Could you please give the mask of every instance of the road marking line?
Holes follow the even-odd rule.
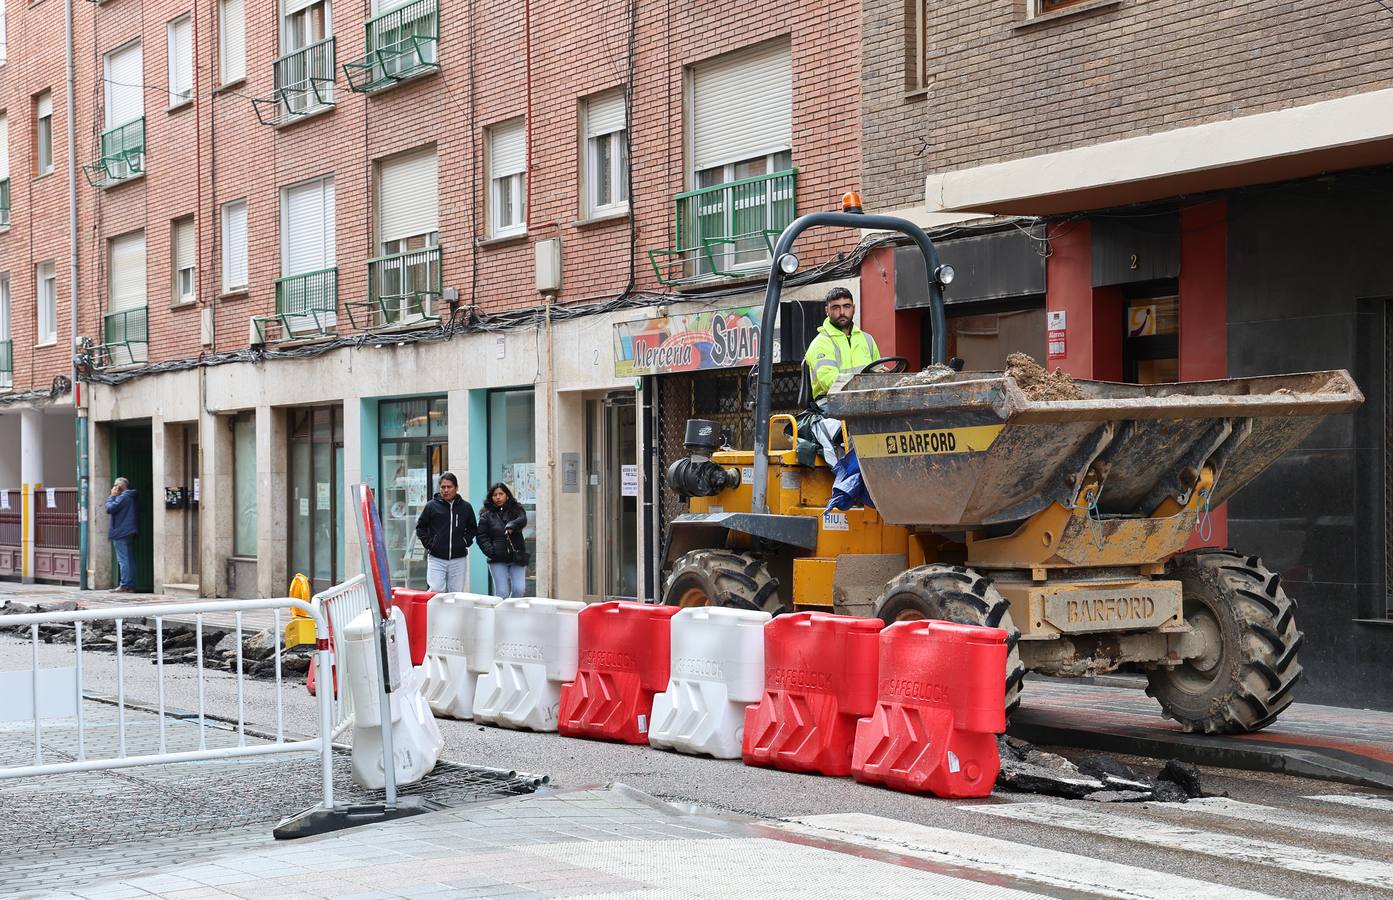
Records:
[[[1302,798],[1304,799],[1327,802],[1367,809],[1393,813],[1393,800],[1383,798],[1358,795],[1316,795]]]
[[[834,840],[939,863],[1005,875],[1017,879],[1109,897],[1142,900],[1179,897],[1233,900],[1256,900],[1270,896],[1147,869],[1009,841],[858,813],[805,816],[777,825],[789,832]]]
[[[1378,841],[1383,841],[1382,837],[1374,833],[1366,826],[1344,824],[1290,810],[1243,802],[1221,797],[1205,797],[1191,800],[1184,806],[1175,810],[1197,810],[1205,814],[1286,828]],[[1145,803],[1147,809],[1174,809],[1170,804]]]
[[[1151,819],[1097,813],[1075,807],[1045,803],[1021,803],[1005,805],[961,807],[975,812],[1096,835],[1107,835],[1161,849],[1171,849],[1302,873],[1318,877],[1393,889],[1393,865],[1344,855],[1222,833],[1210,832]]]

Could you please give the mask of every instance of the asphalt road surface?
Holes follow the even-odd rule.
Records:
[[[1127,883],[1142,884],[1150,873],[1162,873],[1277,897],[1393,897],[1393,796],[1333,783],[1219,769],[1204,770],[1206,790],[1230,795],[1183,804],[1103,804],[1003,792],[983,801],[949,801],[903,794],[842,779],[805,776],[653,750],[440,720],[448,760],[550,775],[554,787],[567,788],[622,782],[669,801],[794,822],[789,827],[830,834],[875,849],[908,852],[915,841],[895,832],[896,821],[940,829],[935,844],[978,859],[982,867],[1010,871],[1058,866],[1057,850],[1083,857],[1101,882],[1112,878],[1127,897]],[[277,719],[274,682],[248,680],[242,703],[249,726],[273,732]],[[286,731],[309,735],[315,731],[315,702],[299,680],[284,687],[283,721]],[[155,665],[143,658],[126,657],[124,694],[130,702],[156,703]],[[166,666],[166,706],[193,709],[197,705],[198,675],[193,665]],[[235,681],[228,673],[207,671],[204,686],[208,712],[235,718],[238,708]],[[114,655],[84,653],[84,685],[89,694],[116,695]],[[0,671],[29,667],[29,642],[0,635]],[[72,645],[40,645],[41,665],[71,665]],[[1127,760],[1142,771],[1154,772],[1160,764],[1146,760]],[[20,762],[0,758],[0,766]]]

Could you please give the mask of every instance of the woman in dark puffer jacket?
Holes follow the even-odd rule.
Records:
[[[478,524],[477,544],[487,557],[496,595],[505,599],[524,596],[527,566],[530,557],[524,541],[523,531],[527,523],[526,512],[506,484],[499,482],[490,487]]]

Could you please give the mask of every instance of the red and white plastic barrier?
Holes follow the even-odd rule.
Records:
[[[674,607],[616,601],[588,605],[578,614],[579,654],[576,678],[562,687],[558,729],[562,735],[639,744],[648,743],[654,696],[666,687],[669,679],[671,618],[679,611]]]
[[[494,610],[502,600],[497,597],[465,593],[436,594],[428,600],[423,667],[423,692],[436,716],[469,720],[473,715],[473,705],[479,675],[486,671],[493,657]]]

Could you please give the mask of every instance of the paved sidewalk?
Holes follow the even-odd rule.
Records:
[[[519,900],[550,898],[641,898],[652,900],[745,897],[804,899],[812,897],[945,898],[1019,898],[1035,896],[1040,884],[997,873],[974,872],[792,833],[759,820],[682,811],[618,784],[607,788],[535,796],[450,810],[377,826],[361,827],[317,839],[246,848],[209,859],[175,860],[145,875],[28,897],[122,898],[127,897],[202,898],[372,898],[441,896]]]

